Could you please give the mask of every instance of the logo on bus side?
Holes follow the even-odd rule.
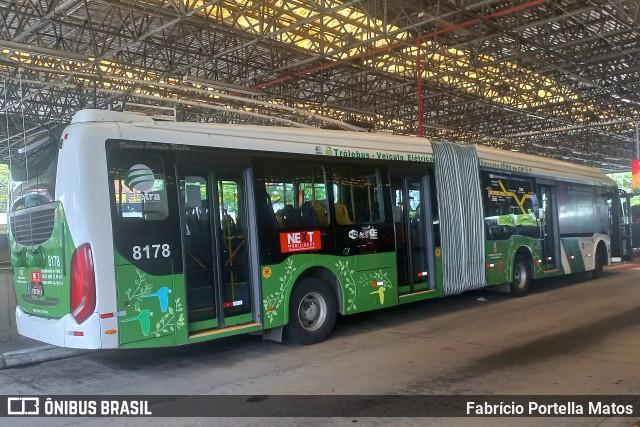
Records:
[[[155,182],[155,177],[153,171],[148,166],[141,164],[134,164],[128,171],[125,181],[125,185],[130,188],[142,192],[146,192],[152,189]]]
[[[313,230],[311,231],[301,231],[280,233],[281,253],[297,252],[304,251],[318,250],[322,249],[320,230]]]
[[[359,238],[361,239],[365,239],[378,240],[378,232],[376,228],[371,226],[362,227],[360,232],[354,229],[350,230],[348,233],[349,238],[354,239],[354,240]]]

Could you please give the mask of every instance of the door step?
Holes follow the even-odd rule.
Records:
[[[434,289],[426,289],[428,290],[416,291],[416,292],[399,295],[400,298],[418,295],[423,294],[431,293],[437,291]]]
[[[238,325],[221,329],[213,329],[201,331],[191,335],[189,335],[189,339],[195,339],[209,336],[220,335],[226,335],[237,331],[239,333],[246,329],[249,330],[253,330],[257,327],[262,327],[261,323],[250,323],[246,324]]]

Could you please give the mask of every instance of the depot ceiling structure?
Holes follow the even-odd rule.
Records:
[[[629,170],[634,153],[640,108],[640,2],[636,0],[280,0],[212,0],[0,0],[0,157],[24,145],[25,140],[70,119],[81,108],[112,108],[174,115],[179,121],[248,123],[269,125],[338,127],[348,131],[371,130],[474,143],[548,156],[614,171]]]

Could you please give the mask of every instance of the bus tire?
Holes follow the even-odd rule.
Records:
[[[335,324],[337,309],[336,299],[332,290],[322,281],[307,277],[294,287],[290,300],[289,309],[289,322],[284,329],[284,337],[287,341],[298,344],[307,345],[315,344],[325,340],[331,333]]]
[[[594,261],[595,263],[594,269],[592,272],[592,278],[597,279],[601,277],[603,273],[604,264],[606,263],[605,259],[606,255],[604,250],[603,250],[601,245],[599,245],[596,251],[596,256]]]
[[[510,286],[510,294],[516,297],[521,297],[527,295],[530,289],[531,271],[529,263],[526,257],[522,255],[517,255],[514,261],[512,282]]]

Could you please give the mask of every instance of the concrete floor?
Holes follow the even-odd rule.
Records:
[[[212,394],[275,395],[282,394],[465,395],[640,395],[640,280],[640,263],[619,265],[607,270],[600,280],[590,280],[580,277],[547,280],[535,283],[531,294],[523,298],[514,298],[486,290],[338,319],[332,338],[323,343],[307,347],[262,341],[257,336],[241,336],[179,348],[101,352],[44,364],[0,371],[0,395],[49,394]],[[639,418],[600,417],[596,418],[432,418],[427,420],[414,418],[290,418],[277,420],[277,424],[294,425],[425,425],[505,425],[632,426]],[[98,419],[55,418],[45,420],[48,426],[81,424],[90,426],[135,425],[262,425],[274,419],[251,418],[210,420],[197,418]],[[12,425],[40,425],[35,419],[16,419]],[[640,398],[633,403],[640,411]]]

